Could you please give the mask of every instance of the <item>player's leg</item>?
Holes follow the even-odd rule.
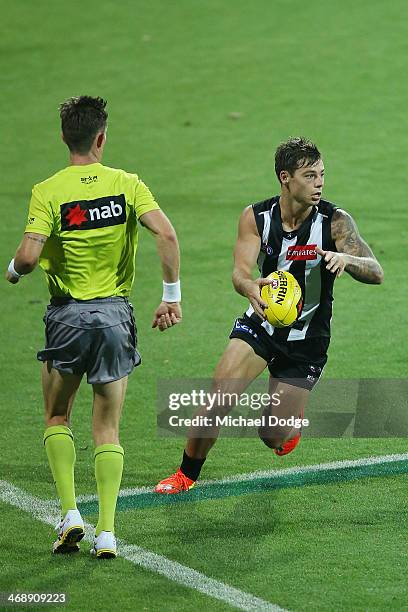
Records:
[[[308,399],[310,391],[308,389],[283,382],[271,377],[270,380],[269,391],[270,397],[274,397],[277,401],[272,403],[269,407],[264,410],[263,414],[266,418],[265,426],[259,428],[258,433],[262,441],[270,448],[276,449],[277,454],[285,454],[293,449],[299,441],[301,430],[291,425],[287,426],[275,422],[280,419],[287,421],[292,417],[295,419],[301,419],[303,415]],[[272,419],[270,423],[269,417],[277,417]]]
[[[242,339],[232,338],[216,367],[211,391],[222,397],[231,394],[241,395],[251,382],[264,371],[267,365],[266,360],[259,356],[251,345]],[[190,432],[183,455],[182,462],[179,469],[175,474],[159,483],[155,490],[159,493],[175,493],[192,488],[199,475],[208,453],[218,438],[220,427],[214,425],[201,436],[198,431]],[[234,406],[233,402],[215,405],[210,412],[205,405],[194,415],[213,416],[217,415],[222,416],[228,413]]]
[[[73,552],[79,550],[77,542],[84,536],[83,523],[76,506],[74,475],[74,469],[76,457],[73,436],[69,426],[73,402],[82,377],[78,375],[63,373],[51,367],[51,362],[44,362],[42,373],[42,382],[45,410],[45,420],[44,445],[62,509],[62,520],[58,527],[59,536],[53,547],[54,552]]]
[[[322,338],[312,338],[298,342],[276,343],[274,349],[276,355],[269,365],[270,377],[270,394],[272,398],[276,393],[279,398],[279,404],[270,406],[265,413],[286,420],[291,417],[298,419],[302,418],[311,391],[320,378],[327,360],[327,352],[330,340],[324,337]],[[269,447],[274,449],[275,454],[284,455],[292,451],[297,445],[301,436],[301,430],[291,426],[283,427],[278,425],[277,427],[265,428],[260,429],[259,434],[264,443]]]
[[[234,338],[228,344],[216,367],[212,387],[212,392],[220,392],[220,396],[232,394],[241,395],[252,381],[262,373],[267,365],[266,361],[258,355],[250,345],[240,339]],[[200,460],[205,459],[209,451],[218,438],[220,427],[211,428],[211,433],[214,432],[214,436],[204,437],[190,437],[186,443],[185,451],[189,457]],[[213,411],[208,411],[207,407],[203,407],[196,413],[201,415],[224,416],[233,408],[235,404],[225,403],[221,405],[215,405]]]
[[[99,517],[95,532],[97,537],[103,532],[114,533],[114,522],[116,506],[122,476],[124,451],[119,442],[119,426],[121,414],[126,392],[128,377],[126,376],[118,380],[104,384],[93,384],[94,399],[93,404],[93,433],[95,448],[94,454],[95,460],[95,474],[99,503]]]

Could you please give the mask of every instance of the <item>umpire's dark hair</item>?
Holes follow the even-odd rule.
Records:
[[[314,164],[322,157],[317,147],[313,142],[303,137],[291,137],[286,142],[282,142],[277,148],[275,155],[275,171],[279,181],[281,182],[280,177],[280,171],[287,170],[292,177],[295,171],[295,170],[304,166],[309,166]]]
[[[60,104],[59,109],[61,120],[61,126],[64,140],[72,153],[84,154],[89,152],[96,134],[100,131],[104,131],[107,121],[108,115],[105,109],[107,102],[100,97],[82,96],[77,97],[72,97]]]

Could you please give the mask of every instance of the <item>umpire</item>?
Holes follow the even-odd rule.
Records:
[[[84,535],[84,524],[76,505],[74,478],[75,450],[70,424],[70,416],[76,392],[84,375],[93,389],[93,427],[95,471],[99,501],[99,514],[92,553],[100,558],[115,557],[117,553],[114,532],[114,515],[122,475],[124,451],[119,442],[119,424],[129,374],[140,363],[132,305],[128,300],[134,279],[138,232],[138,221],[154,235],[163,273],[163,298],[154,315],[152,326],[163,331],[180,322],[182,317],[179,275],[179,248],[175,231],[146,186],[137,175],[102,165],[101,161],[106,141],[107,118],[106,101],[99,97],[82,96],[69,99],[60,105],[62,137],[69,150],[70,165],[34,187],[23,239],[8,267],[6,278],[12,284],[18,283],[23,276],[33,271],[38,263],[45,272],[51,299],[44,318],[46,329],[46,346],[36,357],[43,362],[42,379],[45,409],[44,445],[61,505],[62,520],[57,525],[58,537],[52,548],[56,554],[79,551],[79,542]]]

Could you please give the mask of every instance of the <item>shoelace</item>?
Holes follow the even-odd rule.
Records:
[[[183,488],[187,489],[189,488],[191,479],[190,479],[183,474],[182,472],[178,472],[177,474],[176,472],[176,476],[175,480],[179,482],[181,482],[182,486],[179,488]]]

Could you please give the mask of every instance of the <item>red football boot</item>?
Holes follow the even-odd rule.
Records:
[[[301,437],[301,432],[299,432],[295,437],[283,443],[282,446],[274,449],[274,453],[279,456],[282,456],[287,454],[293,451],[299,442],[299,441]]]
[[[176,473],[165,479],[159,482],[154,489],[156,493],[165,494],[175,494],[188,491],[195,485],[195,481],[185,476],[183,472],[179,468]]]
[[[285,455],[293,451],[299,442],[300,440],[302,431],[300,429],[299,433],[293,438],[283,443],[281,447],[275,448],[274,451],[276,455],[281,456]],[[300,419],[303,419],[304,413],[303,409],[300,415]]]

